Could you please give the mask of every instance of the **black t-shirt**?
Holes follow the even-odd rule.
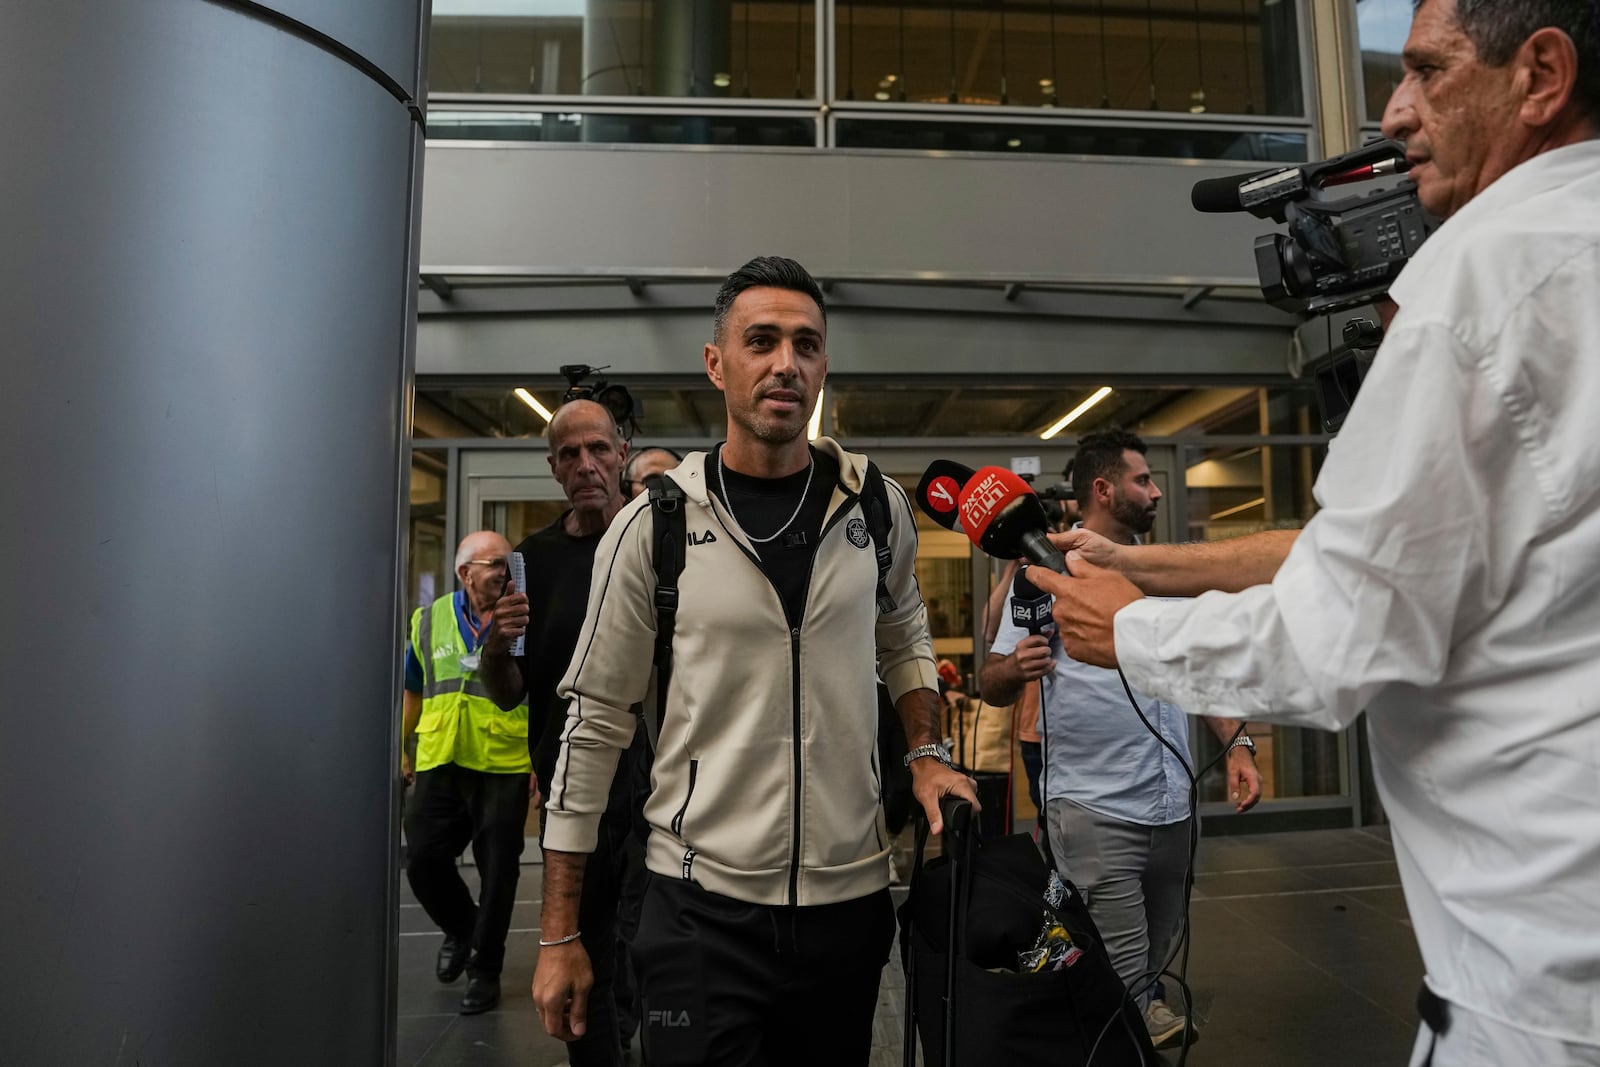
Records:
[[[523,555],[531,613],[520,665],[528,692],[530,750],[542,789],[548,790],[566,717],[566,702],[558,697],[555,690],[569,666],[586,613],[594,557],[604,531],[581,537],[570,536],[563,526],[569,511],[549,526],[525,538],[515,549]]]
[[[720,466],[720,449],[707,463],[709,488],[732,514],[757,551],[762,569],[779,593],[791,629],[799,626],[804,613],[807,588],[812,564],[828,505],[840,477],[838,461],[813,447],[810,451],[814,467],[809,479],[806,469],[781,478],[756,478]],[[764,543],[754,543],[755,538],[766,538],[782,529],[783,533]],[[783,526],[794,515],[793,523]]]

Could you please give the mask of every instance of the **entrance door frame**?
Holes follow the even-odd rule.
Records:
[[[546,444],[539,438],[467,438],[459,439],[416,439],[413,448],[445,453],[447,465],[445,543],[453,548],[465,531],[464,522],[476,522],[485,500],[554,500],[562,496],[545,460]],[[1358,730],[1352,727],[1339,735],[1341,793],[1333,795],[1274,799],[1258,811],[1238,817],[1227,802],[1203,802],[1198,808],[1210,834],[1362,826],[1362,780]],[[968,466],[1010,466],[1014,457],[1038,457],[1040,466],[1039,485],[1054,484],[1073,448],[1070,442],[1034,442],[1016,439],[852,439],[840,441],[847,449],[869,453],[887,474],[906,476],[922,469],[934,459],[959,455]],[[1329,438],[1319,435],[1148,438],[1150,465],[1163,492],[1165,505],[1158,513],[1155,538],[1166,543],[1180,537],[1188,500],[1181,466],[1200,450],[1220,447],[1325,445]],[[974,549],[972,562],[974,598],[989,587],[990,562]],[[709,449],[717,443],[710,439],[678,438],[649,442],[674,448],[680,452]],[[974,633],[974,648],[982,647],[982,633]],[[1191,730],[1191,757],[1199,733]]]

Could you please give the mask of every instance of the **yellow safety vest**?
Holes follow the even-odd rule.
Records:
[[[532,770],[527,738],[529,710],[526,701],[509,711],[502,711],[488,695],[475,667],[463,664],[469,653],[458,623],[452,593],[418,609],[411,620],[410,643],[424,673],[423,707],[417,728],[418,744],[415,768],[420,772],[449,762],[470,770],[497,773],[526,773]]]

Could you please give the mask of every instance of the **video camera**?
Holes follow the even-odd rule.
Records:
[[[1258,236],[1254,248],[1259,282],[1268,302],[1284,310],[1312,315],[1333,313],[1371,303],[1382,295],[1436,225],[1423,211],[1413,182],[1406,180],[1368,194],[1338,198],[1322,195],[1329,188],[1403,173],[1409,169],[1403,146],[1392,140],[1382,140],[1325,161],[1258,172],[1239,178],[1215,178],[1197,182],[1190,195],[1193,206],[1201,212],[1245,212],[1288,225],[1288,232]]]
[[[1067,516],[1066,504],[1076,499],[1071,483],[1064,481],[1036,489],[1036,495],[1044,507],[1047,521],[1052,529],[1060,525]],[[1028,476],[1027,481],[1032,485],[1033,479]]]
[[[568,387],[562,397],[562,403],[582,399],[597,402],[610,413],[624,439],[630,442],[639,428],[639,421],[644,415],[642,402],[636,400],[623,385],[608,383],[600,374],[610,367],[594,367],[584,364],[562,365],[558,372],[568,380]]]
[[[1373,303],[1387,293],[1389,286],[1437,224],[1423,210],[1413,181],[1405,180],[1367,194],[1337,198],[1324,194],[1329,188],[1401,174],[1410,169],[1401,143],[1381,140],[1324,161],[1257,172],[1240,178],[1213,178],[1196,183],[1191,192],[1192,205],[1201,212],[1243,211],[1287,225],[1289,232],[1264,234],[1255,240],[1254,253],[1262,294],[1275,308],[1308,315],[1328,315]],[[1325,427],[1334,433],[1342,424],[1383,335],[1371,319],[1356,318],[1343,325],[1343,344],[1310,362],[1305,369],[1315,382]]]

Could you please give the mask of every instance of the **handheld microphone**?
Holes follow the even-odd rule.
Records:
[[[935,460],[929,465],[917,487],[916,500],[921,510],[942,527],[958,532],[965,532],[961,526],[959,512],[959,497],[962,489],[974,476],[974,469],[949,460]]]
[[[1025,577],[1025,571],[1019,570],[1014,580],[1010,606],[1011,619],[1014,625],[1026,630],[1032,635],[1041,635],[1053,627],[1050,597]]]
[[[958,507],[962,528],[969,538],[989,555],[1008,560],[1024,556],[1030,561],[1064,575],[1068,574],[1063,555],[1047,539],[1048,522],[1041,502],[1029,485],[1013,472],[1000,467],[990,466],[977,471],[961,490]]]

